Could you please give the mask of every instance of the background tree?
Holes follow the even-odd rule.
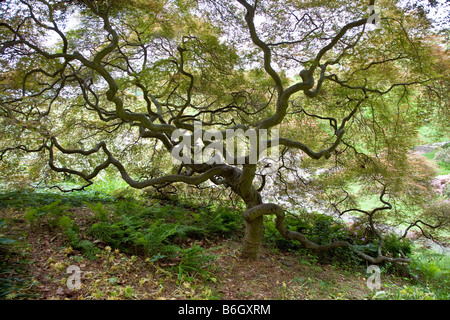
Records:
[[[418,97],[438,74],[429,58],[430,48],[424,40],[430,23],[414,11],[405,11],[392,1],[376,2],[382,13],[376,28],[368,22],[370,2],[348,1],[307,2],[293,1],[172,1],[142,0],[126,1],[13,0],[1,2],[0,49],[2,74],[0,103],[1,131],[1,157],[5,174],[22,169],[17,163],[24,163],[35,177],[64,191],[83,190],[104,171],[113,166],[130,187],[141,189],[151,187],[161,190],[180,183],[197,186],[210,185],[231,190],[245,203],[246,209],[243,214],[246,224],[242,255],[247,258],[259,257],[264,216],[275,216],[278,230],[285,239],[298,241],[307,248],[318,251],[350,246],[360,257],[371,262],[408,262],[407,256],[390,257],[383,254],[383,234],[377,228],[375,221],[384,221],[389,210],[401,219],[406,218],[395,204],[400,201],[417,208],[433,197],[427,182],[432,173],[406,174],[421,167],[407,157],[427,105],[417,103]],[[250,129],[279,129],[280,169],[273,175],[264,174],[260,164],[251,163],[249,153],[239,160],[237,156],[226,163],[175,163],[171,154],[181,143],[172,136],[179,129],[187,131],[191,142],[196,138],[195,123],[201,123],[203,130]],[[365,253],[348,241],[313,242],[300,232],[288,229],[284,223],[285,211],[279,204],[264,201],[263,194],[270,186],[295,201],[314,199],[341,215],[357,212],[362,215],[379,241],[375,257]],[[349,190],[357,181],[359,196],[376,195],[380,204],[369,210],[361,208]],[[56,183],[58,174],[79,179],[84,185],[68,190]],[[445,225],[446,214],[430,217],[423,226],[433,229]],[[203,149],[215,140],[202,136]],[[272,136],[266,141],[269,148],[276,143]],[[183,156],[194,158],[193,148]],[[315,176],[307,181],[305,173]]]

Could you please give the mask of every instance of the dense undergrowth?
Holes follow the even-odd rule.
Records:
[[[176,276],[178,286],[198,278],[202,281],[217,281],[214,262],[218,257],[212,246],[204,245],[205,241],[216,244],[225,239],[240,241],[243,231],[242,208],[227,205],[209,206],[177,202],[165,199],[147,198],[118,197],[102,190],[91,190],[86,192],[62,194],[46,191],[13,191],[0,193],[0,211],[13,210],[19,214],[1,220],[0,233],[0,252],[2,256],[0,268],[0,298],[38,298],[33,290],[37,280],[27,277],[27,233],[40,233],[47,232],[63,238],[65,252],[77,252],[89,260],[103,259],[105,250],[120,252],[132,257],[140,257]],[[408,240],[400,241],[395,237],[387,236],[384,247],[384,253],[396,257],[401,250],[412,258],[412,263],[407,266],[381,265],[383,272],[406,280],[407,285],[387,284],[377,293],[369,294],[367,298],[396,299],[449,299],[449,257],[428,251],[414,250],[414,244]],[[348,240],[369,254],[377,249],[376,239],[364,225],[354,225],[351,229],[323,214],[299,214],[286,217],[286,223],[294,230],[300,231],[319,244],[335,240]],[[350,250],[342,248],[319,254],[314,254],[306,250],[298,243],[284,240],[277,231],[273,220],[268,217],[265,221],[265,246],[276,253],[292,252],[307,265],[323,264],[336,266],[342,270],[358,273],[366,267]],[[22,222],[30,228],[20,234],[15,233],[15,240],[8,232],[8,226],[17,222]]]

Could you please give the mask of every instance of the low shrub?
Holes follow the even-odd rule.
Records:
[[[390,256],[394,258],[398,258],[404,255],[408,257],[412,254],[413,246],[412,241],[408,239],[404,238],[399,238],[399,236],[391,233],[384,237],[383,239],[382,254],[386,256]]]
[[[305,235],[310,240],[319,244],[326,244],[334,241],[347,239],[348,235],[345,226],[335,221],[332,217],[317,213],[301,213],[298,215],[286,215],[284,223],[289,230],[299,232]],[[265,220],[265,240],[281,249],[290,250],[295,250],[303,247],[301,244],[295,241],[288,241],[283,238],[275,227],[275,218],[269,217],[270,218]]]

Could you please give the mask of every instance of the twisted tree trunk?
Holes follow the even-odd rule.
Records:
[[[256,164],[245,164],[241,170],[234,168],[234,170],[229,171],[227,177],[228,183],[235,193],[241,197],[246,205],[246,211],[244,212],[244,216],[246,223],[245,233],[243,241],[243,246],[241,256],[248,259],[259,259],[261,243],[264,231],[263,219],[263,215],[259,216],[254,219],[246,219],[245,217],[245,213],[253,208],[258,207],[262,204],[262,199],[260,194],[253,184],[256,171]]]
[[[255,259],[259,259],[261,243],[264,231],[263,215],[259,216],[254,219],[247,219],[244,212],[244,217],[246,222],[245,234],[244,237],[242,253],[242,258]],[[257,207],[263,203],[258,198],[257,201],[254,205],[247,205],[247,209],[245,212],[247,212],[253,208]]]
[[[256,219],[252,221],[246,221],[246,227],[242,252],[242,257],[249,259],[258,259],[260,254],[261,242],[264,230],[263,221],[263,216],[261,216]]]

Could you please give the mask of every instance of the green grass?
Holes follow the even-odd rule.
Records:
[[[441,161],[437,163],[440,169],[439,170],[439,175],[446,175],[450,174],[450,163],[446,163],[446,162]]]
[[[430,143],[449,141],[450,139],[450,135],[442,132],[443,131],[439,128],[438,128],[432,124],[428,124],[423,126],[418,130],[419,136],[423,144],[432,144]]]
[[[433,151],[423,154],[427,159],[431,161],[437,165],[439,169],[438,172],[439,175],[445,175],[450,174],[450,163],[447,163],[443,161],[438,161],[434,160],[436,154],[438,150],[438,149],[433,150]]]
[[[437,149],[436,149],[432,151],[424,154],[422,155],[424,156],[429,160],[433,160],[437,151]]]
[[[440,128],[431,123],[421,127],[418,131],[420,140],[421,140],[421,144],[430,144],[439,142],[443,142],[450,141],[450,135],[448,130],[444,131]],[[442,161],[438,161],[434,160],[436,152],[440,149],[436,149],[432,151],[424,154],[427,159],[433,162],[437,165],[439,169],[438,174],[441,175],[445,175],[450,174],[450,164]]]

